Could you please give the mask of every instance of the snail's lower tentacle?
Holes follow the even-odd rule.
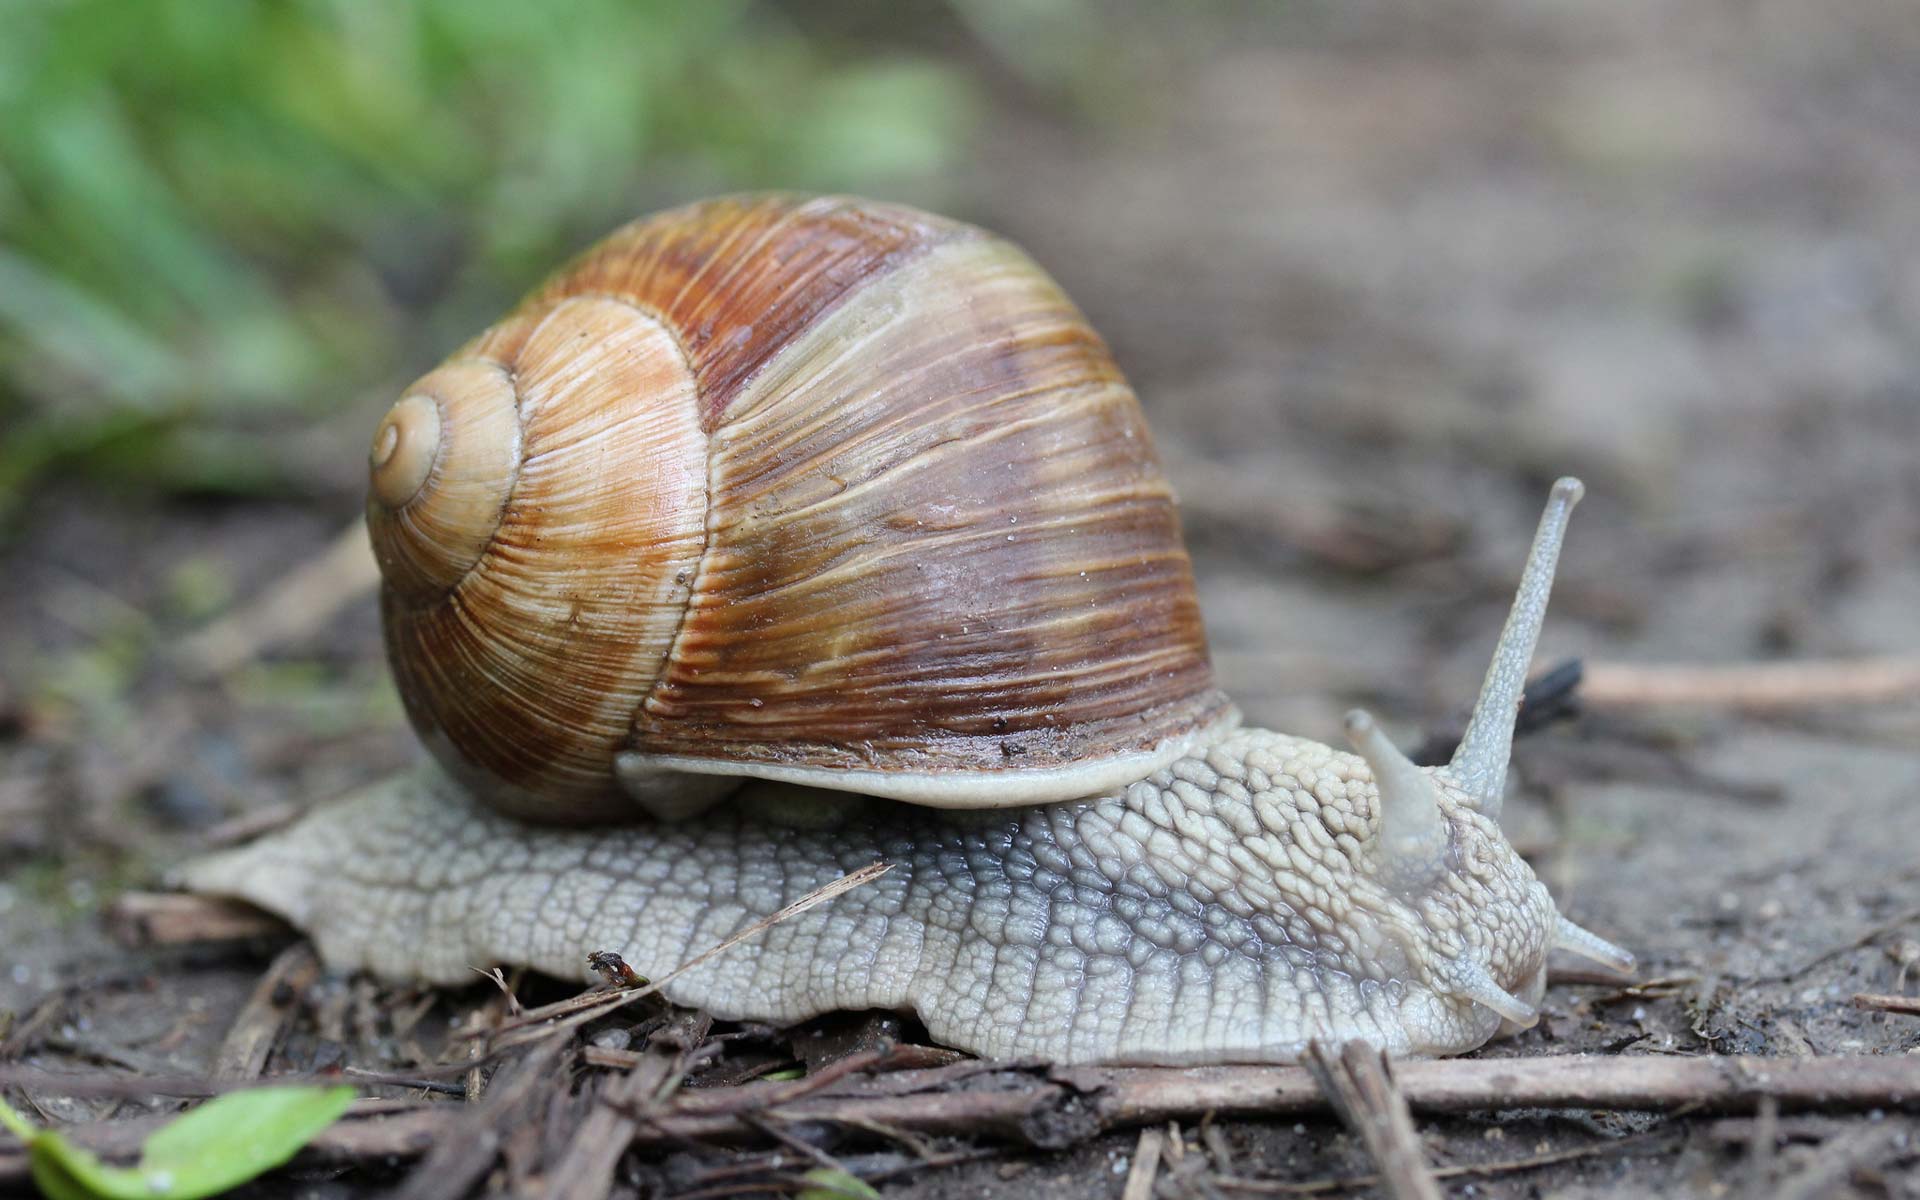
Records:
[[[1632,953],[1608,941],[1561,916],[1557,922],[1554,934],[1553,946],[1623,975],[1630,974],[1636,969],[1636,958]]]
[[[1446,972],[1445,985],[1450,992],[1483,1007],[1496,1014],[1503,1020],[1519,1028],[1530,1028],[1538,1020],[1538,1009],[1500,986],[1486,967],[1471,959],[1462,958]]]

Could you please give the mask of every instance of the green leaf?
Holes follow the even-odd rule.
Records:
[[[803,1178],[809,1186],[799,1193],[798,1200],[880,1200],[880,1195],[873,1187],[845,1170],[822,1167],[806,1172]]]
[[[195,1108],[153,1134],[144,1145],[139,1163],[131,1168],[110,1167],[56,1133],[36,1130],[0,1105],[0,1122],[28,1142],[33,1179],[49,1200],[194,1200],[219,1194],[280,1165],[343,1114],[354,1098],[354,1088],[268,1087],[228,1093]]]
[[[0,1128],[4,1128],[24,1143],[31,1143],[37,1132],[34,1126],[2,1100],[0,1100]]]

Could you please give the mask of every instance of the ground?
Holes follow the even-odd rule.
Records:
[[[1246,18],[1245,36],[1181,64],[1163,105],[1069,125],[1006,96],[960,214],[1012,235],[1055,272],[1110,341],[1141,395],[1181,497],[1219,674],[1252,721],[1333,741],[1352,704],[1373,706],[1404,745],[1457,721],[1469,705],[1549,480],[1565,472],[1586,478],[1540,660],[1584,659],[1596,690],[1577,716],[1522,740],[1506,825],[1570,914],[1641,956],[1638,991],[1581,980],[1555,985],[1541,1026],[1481,1056],[1906,1056],[1920,1093],[1920,1017],[1855,1008],[1853,994],[1920,991],[1920,706],[1912,695],[1754,712],[1723,704],[1658,707],[1598,687],[1610,665],[1900,658],[1920,649],[1920,140],[1920,27],[1899,0],[1833,8],[1804,1],[1547,5],[1431,5],[1416,23],[1365,20],[1366,5]],[[379,664],[377,624],[365,599],[217,680],[198,678],[169,651],[204,616],[252,596],[323,549],[346,524],[372,397],[310,437],[323,485],[304,501],[159,505],[52,482],[0,552],[0,1011],[0,1068],[204,1074],[267,962],[260,952],[122,948],[106,936],[102,904],[127,886],[151,887],[223,820],[276,805],[309,803],[405,761],[411,751]],[[1586,1156],[1450,1183],[1457,1195],[1920,1195],[1915,1120],[1896,1111],[1789,1113],[1762,1150],[1752,1122],[1695,1114],[1493,1109],[1420,1121],[1436,1165],[1587,1149]],[[394,1028],[414,998],[324,977],[297,995],[269,1071],[349,1066],[404,1072],[490,991],[436,997],[417,1027]],[[1246,1194],[1230,1180],[1334,1180],[1371,1169],[1361,1145],[1326,1116],[1181,1123],[1183,1157],[1161,1172],[1162,1195]],[[888,1196],[1117,1196],[1138,1136],[1128,1128],[1055,1152],[959,1138],[937,1149],[989,1148],[987,1158],[900,1174]],[[621,1178],[668,1194],[716,1188],[714,1157],[646,1151]],[[312,1194],[359,1197],[405,1173],[399,1161],[296,1169]],[[33,1095],[49,1120],[139,1113],[149,1102]],[[790,1058],[783,1043],[747,1041],[746,1060]]]

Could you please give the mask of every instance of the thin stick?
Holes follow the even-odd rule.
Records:
[[[1891,655],[1882,657],[1716,665],[1588,662],[1580,693],[1582,702],[1593,707],[1638,708],[1655,705],[1716,707],[1751,713],[1783,711],[1813,706],[1920,698],[1920,656]]]
[[[1747,1187],[1753,1194],[1758,1194],[1770,1176],[1778,1147],[1779,1117],[1778,1104],[1772,1097],[1762,1099],[1751,1125],[1751,1137],[1748,1145],[1747,1172]]]
[[[662,1139],[668,1136],[739,1136],[735,1113],[772,1111],[791,1119],[877,1121],[922,1133],[965,1132],[967,1121],[983,1122],[1002,1132],[1069,1113],[1085,1115],[1098,1127],[1123,1127],[1188,1118],[1324,1113],[1329,1107],[1310,1074],[1300,1067],[1118,1068],[1046,1068],[1036,1064],[965,1062],[946,1067],[838,1079],[826,1089],[809,1079],[682,1092],[655,1119]],[[1920,1062],[1905,1056],[1850,1055],[1815,1058],[1557,1055],[1533,1058],[1402,1061],[1395,1066],[1396,1082],[1414,1112],[1456,1112],[1495,1108],[1613,1108],[1665,1112],[1684,1107],[1719,1113],[1751,1113],[1767,1095],[1778,1100],[1781,1111],[1881,1109],[1920,1111]],[[201,1078],[149,1078],[110,1074],[74,1075],[0,1066],[0,1085],[60,1096],[209,1096],[253,1086]],[[408,1076],[458,1075],[467,1063],[415,1068]],[[337,1076],[275,1076],[275,1084],[339,1082]]]
[[[0,1088],[15,1088],[45,1095],[85,1098],[134,1098],[167,1097],[187,1099],[207,1098],[262,1086],[258,1079],[220,1079],[201,1076],[108,1073],[86,1074],[55,1073],[34,1068],[0,1066]],[[443,1076],[451,1079],[467,1071],[469,1063],[435,1065],[427,1064],[412,1067],[405,1074],[355,1070],[354,1079],[359,1086],[420,1087],[424,1081]],[[272,1076],[267,1082],[280,1086],[326,1086],[340,1084],[341,1078],[333,1073],[289,1073]]]
[[[1127,1179],[1120,1200],[1151,1200],[1165,1138],[1165,1129],[1159,1126],[1150,1126],[1141,1130]]]
[[[506,1013],[510,1016],[517,1016],[524,1012],[523,1008],[500,967],[496,965],[489,970],[482,970],[478,968],[471,969],[494,984],[503,998]]]
[[[1035,1065],[968,1062],[950,1067],[842,1079],[830,1090],[781,1100],[788,1084],[756,1083],[734,1088],[684,1091],[639,1122],[632,1143],[659,1147],[687,1138],[750,1139],[761,1137],[743,1114],[778,1122],[825,1121],[860,1130],[874,1123],[922,1134],[987,1137],[1044,1148],[1072,1146],[1110,1128],[1163,1124],[1169,1119],[1294,1116],[1327,1112],[1328,1103],[1306,1069],[1292,1067],[1048,1069]],[[1728,1113],[1754,1113],[1770,1096],[1781,1111],[1920,1110],[1920,1062],[1897,1056],[1848,1056],[1806,1059],[1739,1057],[1632,1057],[1569,1055],[1533,1058],[1411,1061],[1395,1065],[1396,1083],[1414,1112],[1466,1112],[1502,1108],[1597,1108]],[[341,1122],[316,1138],[309,1151],[330,1161],[410,1159],[454,1135],[471,1111],[462,1105],[435,1104],[409,1111]],[[0,1086],[18,1086],[58,1095],[211,1094],[231,1086],[201,1081],[191,1091],[118,1076],[63,1076],[17,1069],[0,1070]],[[119,1153],[137,1149],[139,1136],[123,1132],[131,1122],[110,1122],[64,1128],[63,1134],[94,1150]],[[25,1163],[0,1153],[0,1183],[24,1176]],[[1445,1168],[1440,1176],[1469,1173]]]
[[[480,1103],[456,1107],[461,1118],[436,1139],[424,1161],[413,1170],[395,1195],[395,1200],[456,1200],[465,1195],[486,1175],[511,1130],[529,1119],[548,1090],[564,1085],[565,1073],[560,1070],[565,1039],[555,1036],[524,1051],[520,1058],[500,1070]]]
[[[131,947],[169,946],[266,938],[285,939],[295,936],[288,924],[260,909],[240,901],[185,894],[141,892],[127,892],[109,905],[106,924],[118,942]]]
[[[637,1130],[641,1115],[662,1103],[683,1078],[694,1050],[705,1039],[712,1020],[701,1013],[679,1018],[679,1028],[669,1027],[676,1036],[656,1034],[640,1062],[629,1072],[607,1081],[601,1088],[599,1100],[576,1129],[568,1146],[548,1175],[545,1195],[551,1200],[604,1200],[609,1194],[619,1162]]]
[[[1386,1053],[1360,1040],[1350,1040],[1336,1053],[1326,1042],[1310,1042],[1305,1064],[1344,1123],[1361,1138],[1378,1167],[1387,1191],[1396,1200],[1441,1200],[1441,1194],[1427,1162],[1405,1098],[1396,1087]]]
[[[901,1072],[849,1082],[843,1089],[768,1105],[762,1115],[793,1121],[827,1121],[851,1125],[876,1120],[919,1133],[994,1136],[1047,1149],[1073,1144],[1104,1129],[1151,1124],[1215,1113],[1216,1117],[1293,1115],[1327,1111],[1327,1103],[1309,1072],[1299,1067],[1096,1068],[980,1070],[983,1064],[961,1064],[972,1069],[965,1091],[939,1090],[954,1068]],[[1854,1056],[1807,1059],[1740,1057],[1626,1057],[1570,1055],[1523,1059],[1408,1061],[1394,1068],[1398,1086],[1414,1112],[1455,1112],[1524,1107],[1752,1112],[1763,1097],[1773,1096],[1783,1110],[1920,1109],[1920,1062],[1898,1057]],[[738,1113],[753,1110],[751,1095],[781,1086],[755,1083],[740,1088],[685,1092],[636,1135],[636,1143],[666,1143],[682,1138],[739,1138],[753,1135]]]
[[[825,1090],[847,1076],[882,1065],[892,1052],[889,1047],[877,1047],[849,1054],[800,1079],[777,1082],[768,1086],[779,1089],[777,1098],[769,1105],[754,1104],[743,1096],[740,1110],[758,1110]]]
[[[294,1007],[286,998],[296,997],[318,978],[320,967],[309,943],[298,942],[280,953],[262,976],[230,1028],[215,1057],[212,1075],[220,1079],[251,1080],[261,1076],[273,1047],[292,1020]]]
[[[1853,1005],[1858,1008],[1899,1014],[1920,1016],[1920,997],[1869,993],[1857,993],[1852,998]]]
[[[0,1063],[13,1058],[32,1047],[47,1031],[59,1022],[74,997],[70,988],[59,988],[41,999],[25,1018],[13,1025],[0,1039]],[[0,1074],[4,1074],[5,1068],[0,1067]]]
[[[776,913],[759,920],[642,987],[584,992],[567,1000],[528,1011],[501,1024],[502,1045],[517,1044],[525,1035],[519,1031],[540,1025],[542,1032],[575,1027],[661,990],[678,977],[722,953],[780,923],[800,915],[859,886],[875,880],[892,869],[892,863],[875,862],[821,886]]]

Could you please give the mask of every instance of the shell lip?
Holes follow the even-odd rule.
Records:
[[[875,796],[938,809],[979,809],[1021,807],[1092,797],[1128,786],[1224,737],[1241,724],[1241,713],[1229,703],[1215,710],[1206,721],[1162,739],[1145,749],[1112,754],[1090,761],[1062,766],[934,771],[888,770],[647,753],[630,749],[621,752],[620,761],[626,769],[654,769],[770,780]]]

